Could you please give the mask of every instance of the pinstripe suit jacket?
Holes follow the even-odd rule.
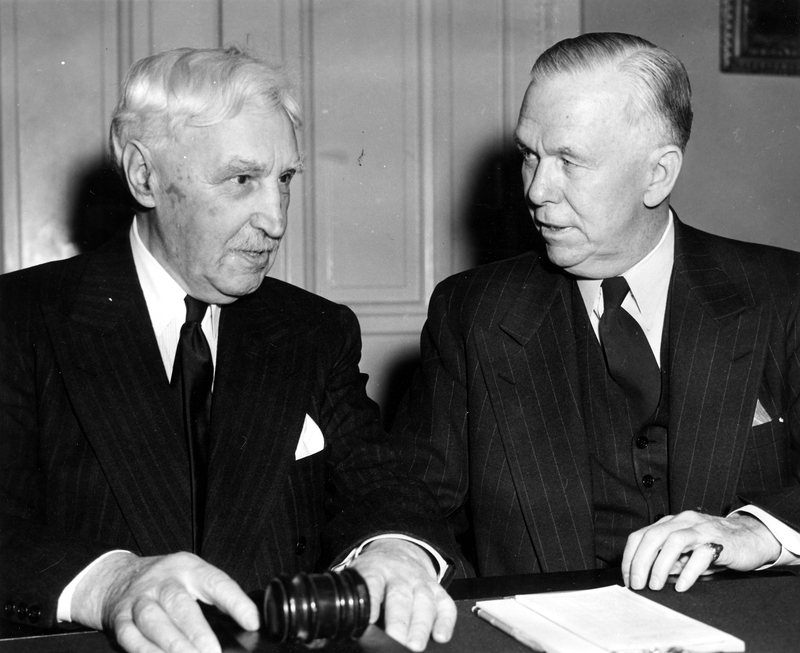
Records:
[[[1,600],[40,606],[40,625],[52,624],[58,594],[77,572],[101,552],[117,547],[152,556],[192,548],[188,461],[181,428],[126,238],[94,253],[0,277],[0,361],[0,574]],[[227,572],[247,590],[262,587],[277,573],[319,569],[369,535],[387,531],[413,533],[447,551],[446,530],[437,518],[434,499],[422,484],[398,476],[392,447],[380,427],[377,407],[365,396],[365,375],[359,374],[360,333],[352,311],[279,281],[266,279],[258,291],[221,309],[212,411],[209,492],[203,557]],[[327,441],[324,451],[295,462],[294,454],[306,413],[318,424]]]
[[[459,274],[441,283],[431,299],[428,320],[422,334],[422,365],[395,423],[395,432],[403,437],[414,472],[424,477],[445,509],[457,534],[473,526],[466,548],[479,575],[584,569],[596,567],[591,472],[577,366],[572,297],[579,290],[572,279],[538,253],[529,254]],[[676,221],[675,263],[670,288],[670,345],[669,497],[671,513],[693,508],[721,516],[745,499],[800,528],[800,492],[797,456],[800,446],[800,360],[798,356],[798,305],[800,301],[800,255],[786,250],[736,242],[707,234]],[[773,420],[753,427],[757,399]]]

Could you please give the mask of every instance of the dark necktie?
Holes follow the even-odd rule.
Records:
[[[203,529],[207,484],[208,457],[213,367],[211,350],[200,325],[209,305],[187,295],[185,300],[187,310],[186,320],[181,329],[170,385],[179,389],[181,395],[183,428],[189,453],[192,505],[192,547],[194,553],[199,554]]]
[[[658,406],[661,390],[661,379],[660,370],[646,337],[640,325],[621,305],[629,290],[629,285],[623,277],[616,277],[603,280],[604,312],[599,323],[600,338],[610,375],[625,392],[635,411],[637,429],[653,416]]]

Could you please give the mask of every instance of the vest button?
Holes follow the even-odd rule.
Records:
[[[296,543],[295,548],[295,554],[299,556],[303,554],[306,549],[307,541],[305,536],[300,536]]]
[[[648,474],[646,474],[646,475],[642,477],[642,483],[645,488],[650,488],[654,485],[655,479],[652,475]]]
[[[33,605],[27,608],[27,617],[29,622],[34,623],[38,622],[38,621],[41,616],[41,608],[37,605]]]
[[[636,438],[636,444],[637,448],[642,449],[648,448],[647,447],[649,443],[649,439],[645,436],[641,435]]]
[[[4,616],[9,619],[11,619],[15,616],[16,612],[16,604],[10,601],[5,604],[4,609]]]
[[[16,605],[16,615],[18,619],[23,620],[27,617],[27,603],[22,602]]]

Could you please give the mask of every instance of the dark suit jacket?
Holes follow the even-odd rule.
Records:
[[[76,573],[103,551],[120,547],[147,556],[192,549],[188,459],[180,422],[135,270],[127,237],[95,253],[0,276],[0,467],[0,599],[6,604],[36,606],[40,625],[52,624],[58,595]],[[359,373],[360,331],[352,311],[277,280],[266,279],[258,291],[221,309],[212,411],[209,492],[202,557],[223,569],[246,589],[263,588],[276,573],[321,569],[369,535],[387,531],[411,532],[448,550],[433,498],[425,487],[399,475],[393,447],[380,427],[377,408],[365,395],[366,376]],[[318,424],[327,441],[324,451],[295,462],[295,451],[306,413]]]
[[[579,291],[573,279],[535,252],[452,276],[435,289],[421,341],[422,365],[393,429],[405,441],[414,472],[424,477],[446,511],[457,533],[463,533],[471,523],[474,536],[465,543],[479,575],[595,568],[591,470],[578,377],[572,296]],[[800,445],[800,364],[798,357],[798,304],[800,300],[800,255],[785,250],[737,242],[706,234],[676,221],[675,263],[670,288],[670,344],[669,496],[671,513],[690,508],[721,516],[740,504],[737,494],[800,528],[800,492],[797,456]],[[772,418],[768,423],[752,427],[757,399]]]

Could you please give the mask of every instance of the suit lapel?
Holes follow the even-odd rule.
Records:
[[[262,525],[271,521],[270,516],[294,461],[294,453],[313,392],[314,376],[309,369],[313,356],[313,340],[308,334],[313,328],[297,316],[287,317],[270,305],[265,283],[260,291],[224,308],[221,315],[212,417],[208,512],[204,554],[218,562],[233,556],[249,555],[254,561],[263,544],[257,535]],[[252,529],[253,537],[237,539],[249,542],[250,551],[232,551],[227,545],[232,534],[239,535],[243,528]]]
[[[671,288],[669,320],[670,354],[670,495],[672,513],[689,508],[715,514],[727,511],[735,497],[739,466],[751,427],[766,349],[769,320],[762,307],[754,305],[739,293],[703,240],[703,235],[676,220],[675,264]]]
[[[127,240],[122,240],[92,256],[74,293],[45,315],[65,384],[78,419],[97,456],[140,551],[144,554],[191,549],[191,524],[188,461],[177,403],[168,383]],[[261,524],[273,509],[278,484],[285,482],[305,416],[314,376],[304,373],[312,354],[311,327],[272,310],[260,292],[222,308],[213,398],[207,531],[208,540],[221,548],[246,524]],[[249,483],[231,482],[243,476]],[[237,497],[245,488],[249,497]],[[252,537],[254,548],[262,544]],[[228,552],[224,555],[240,555],[244,552]]]
[[[516,296],[509,295],[505,306],[510,307],[496,329],[476,329],[476,339],[483,372],[527,528],[544,571],[595,567],[590,469],[579,395],[575,341],[572,320],[572,282],[567,276],[552,269],[547,263],[540,263],[530,271]]]
[[[89,440],[141,552],[145,554],[191,547],[190,532],[188,461],[180,426],[138,279],[127,239],[120,239],[90,257],[73,296],[62,298],[61,307],[44,315],[65,385],[80,425]]]

